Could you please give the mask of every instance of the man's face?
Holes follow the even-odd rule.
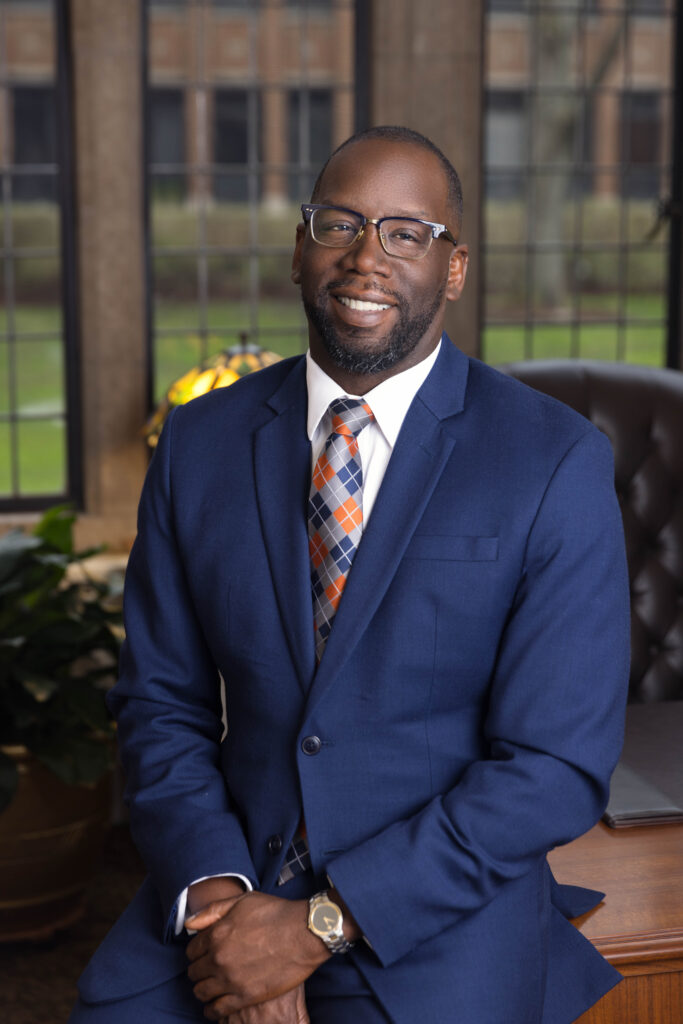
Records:
[[[303,301],[309,323],[311,355],[331,376],[348,375],[371,378],[373,384],[418,362],[431,352],[441,337],[445,302],[459,297],[464,281],[467,257],[466,249],[437,238],[421,260],[407,260],[385,254],[374,225],[367,225],[361,238],[345,250],[317,244],[309,230],[299,225],[293,264],[293,279],[301,284]],[[447,179],[437,156],[415,145],[374,139],[351,144],[328,164],[316,202],[354,209],[369,218],[407,216],[445,224],[453,231],[457,228],[447,202]]]

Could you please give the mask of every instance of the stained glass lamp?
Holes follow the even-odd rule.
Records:
[[[173,382],[145,426],[144,433],[147,443],[151,447],[155,447],[167,416],[174,406],[183,404],[211,390],[228,386],[243,376],[279,361],[282,357],[273,352],[267,351],[254,344],[245,343],[223,351],[216,355],[208,358]]]

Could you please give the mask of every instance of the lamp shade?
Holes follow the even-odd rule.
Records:
[[[144,434],[148,445],[153,449],[156,445],[166,418],[173,407],[183,404],[211,390],[228,386],[243,376],[279,361],[282,357],[275,353],[265,350],[254,344],[242,344],[223,351],[205,360],[174,381],[167,390],[161,401],[145,425]]]

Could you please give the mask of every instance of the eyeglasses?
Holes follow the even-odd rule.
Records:
[[[348,248],[360,238],[368,224],[375,224],[382,247],[388,255],[404,259],[418,260],[424,257],[429,250],[433,239],[443,238],[457,246],[457,241],[445,225],[407,217],[385,217],[377,219],[368,218],[360,213],[344,208],[315,204],[302,204],[301,209],[305,223],[310,224],[312,238],[322,245],[338,248]]]

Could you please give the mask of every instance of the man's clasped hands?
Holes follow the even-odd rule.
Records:
[[[308,929],[308,900],[286,900],[259,892],[245,892],[234,878],[220,878],[198,883],[188,905],[192,911],[200,897],[197,891],[204,886],[204,897],[220,892],[222,897],[212,899],[186,920],[187,929],[197,932],[186,947],[189,960],[188,976],[194,985],[194,994],[204,1005],[204,1014],[209,1020],[227,1024],[310,1024],[304,994],[304,981],[331,955],[322,941]]]

